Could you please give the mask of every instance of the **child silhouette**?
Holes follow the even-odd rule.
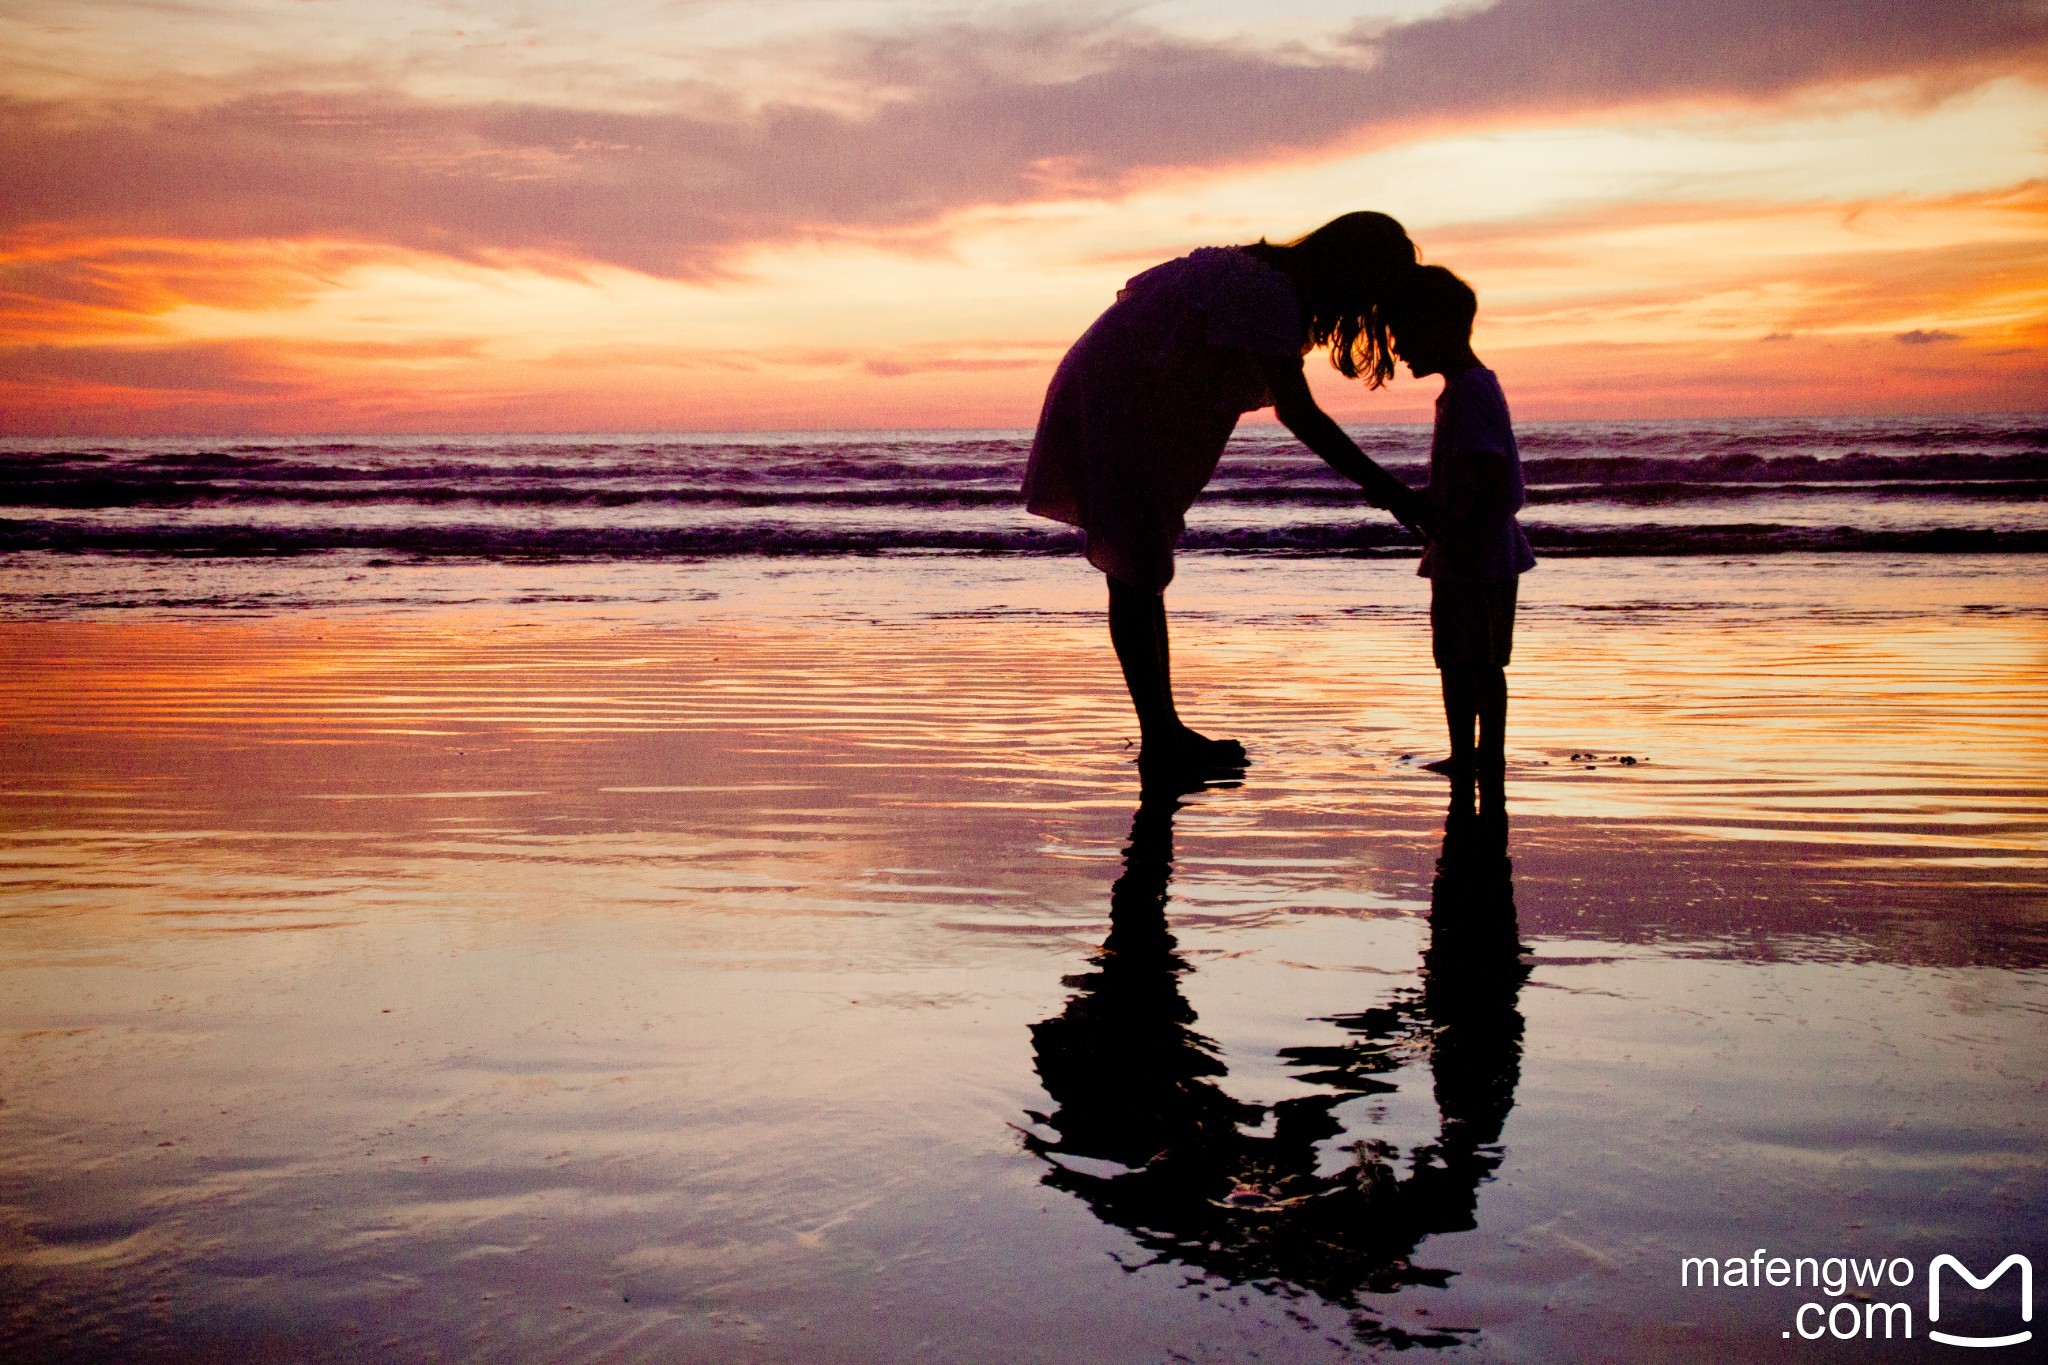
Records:
[[[1445,379],[1436,407],[1426,499],[1432,534],[1418,572],[1432,580],[1431,613],[1432,653],[1441,675],[1451,754],[1427,767],[1480,787],[1482,811],[1500,812],[1504,776],[1505,668],[1510,661],[1519,576],[1536,562],[1515,515],[1526,501],[1520,461],[1506,401],[1495,373],[1483,366],[1470,345],[1477,297],[1467,284],[1444,267],[1430,266],[1413,271],[1385,307],[1393,352],[1419,378],[1436,373]]]

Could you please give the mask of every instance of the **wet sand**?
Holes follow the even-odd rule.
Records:
[[[1511,688],[1511,869],[1447,838],[1441,740],[1417,580],[1399,563],[1189,556],[1171,596],[1184,709],[1254,752],[1244,784],[1141,805],[1094,581],[1067,561],[929,556],[651,566],[379,566],[359,608],[314,565],[260,565],[323,606],[83,613],[2,623],[6,865],[0,929],[0,1343],[13,1358],[958,1359],[1334,1359],[1420,1345],[1481,1359],[1786,1359],[1828,1347],[1781,1336],[1812,1289],[1680,1289],[1680,1256],[1961,1256],[1981,1270],[2012,1250],[2043,1256],[2042,1058],[2048,1040],[2048,566],[2036,557],[1556,560],[1527,579]]]

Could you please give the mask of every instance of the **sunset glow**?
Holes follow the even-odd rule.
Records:
[[[1258,7],[1171,0],[1100,19],[1047,3],[678,4],[522,7],[207,0],[190,10],[30,0],[0,16],[0,429],[20,433],[718,429],[1028,425],[1056,358],[1131,273],[1200,244],[1291,236],[1349,208],[1384,209],[1481,292],[1480,349],[1530,416],[2038,409],[2048,403],[2048,23],[2039,8],[1981,0],[1642,6],[1611,0],[1504,0],[1488,6],[1310,0]],[[1431,387],[1406,381],[1373,395],[1316,366],[1318,392],[1345,419],[1421,416]]]

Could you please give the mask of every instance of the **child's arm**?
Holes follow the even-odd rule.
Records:
[[[1408,530],[1425,536],[1433,514],[1418,495],[1365,455],[1316,403],[1309,388],[1300,360],[1260,355],[1259,360],[1279,421],[1337,472],[1360,486],[1370,503],[1391,512]]]

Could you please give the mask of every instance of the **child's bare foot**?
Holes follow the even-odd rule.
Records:
[[[1231,739],[1212,739],[1182,725],[1178,731],[1163,737],[1155,736],[1145,740],[1138,755],[1140,766],[1152,769],[1194,772],[1240,769],[1247,765],[1247,754],[1241,743]]]

